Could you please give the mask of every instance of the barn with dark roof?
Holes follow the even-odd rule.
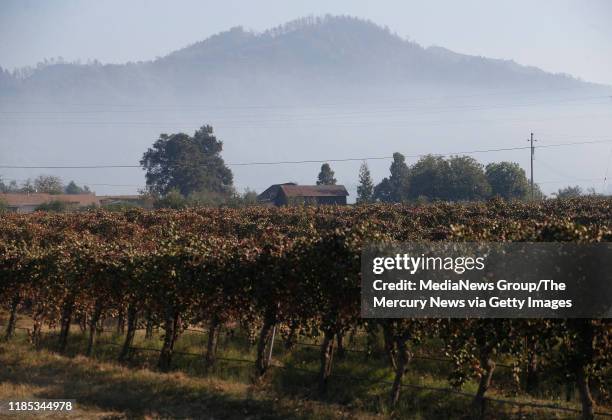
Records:
[[[294,183],[287,183],[272,185],[258,196],[259,203],[279,206],[288,205],[299,205],[303,204],[310,205],[346,205],[348,193],[346,189],[343,185],[298,185]]]

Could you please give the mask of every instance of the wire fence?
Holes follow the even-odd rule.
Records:
[[[426,360],[439,362],[444,363],[453,363],[452,359],[439,356],[424,355],[422,354],[420,355],[413,355],[411,359],[422,360]],[[345,352],[368,354],[372,351],[365,349],[347,347],[342,347]],[[292,343],[297,346],[318,348],[322,345],[319,343],[309,343],[298,341]],[[188,328],[183,331],[185,331],[202,334],[206,334],[209,332],[204,329],[194,329]],[[512,369],[515,368],[511,365],[502,363],[496,363],[496,367],[508,369]],[[144,329],[143,327],[138,329]]]

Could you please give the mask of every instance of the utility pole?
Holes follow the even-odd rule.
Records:
[[[535,150],[534,145],[534,141],[538,141],[534,139],[534,135],[532,132],[529,140],[526,140],[530,142],[531,159],[530,174],[531,201],[532,200],[533,201],[535,196],[534,195],[534,179],[533,170],[534,154]]]

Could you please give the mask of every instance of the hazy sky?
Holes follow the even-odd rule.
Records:
[[[373,0],[248,0],[205,1],[201,0],[129,0],[82,1],[72,0],[0,0],[0,66],[11,69],[17,66],[31,65],[45,58],[61,56],[69,60],[98,59],[103,62],[121,62],[151,59],[205,38],[220,31],[239,25],[259,31],[305,15],[345,14],[369,19],[426,46],[439,45],[460,52],[499,58],[511,58],[522,64],[534,65],[549,71],[568,73],[590,81],[612,84],[612,1],[604,0],[460,0],[397,1]]]

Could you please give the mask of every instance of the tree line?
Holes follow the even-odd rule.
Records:
[[[530,195],[531,189],[524,170],[516,163],[505,161],[483,165],[470,156],[452,156],[448,158],[432,155],[423,156],[411,166],[407,164],[403,154],[395,152],[391,163],[389,176],[382,179],[380,183],[374,184],[367,163],[362,164],[359,173],[359,184],[357,188],[357,203],[384,202],[388,203],[446,201],[477,201],[497,197],[508,200],[525,199]],[[543,194],[537,185],[535,185],[535,198],[542,198]]]
[[[509,200],[521,200],[531,197],[531,188],[525,172],[517,163],[507,161],[490,163],[485,166],[470,156],[453,156],[446,158],[434,155],[423,156],[411,166],[407,164],[404,155],[396,151],[389,169],[389,175],[376,184],[366,162],[361,165],[358,176],[357,203],[386,203],[448,201],[477,201],[497,197]],[[217,138],[211,125],[203,125],[191,135],[184,133],[162,134],[142,156],[140,164],[145,173],[146,189],[142,191],[156,207],[178,209],[200,205],[209,206],[244,206],[257,204],[257,193],[249,188],[242,193],[237,192],[234,186],[234,176],[222,157],[223,142]],[[66,185],[56,176],[42,175],[32,180],[27,180],[19,186],[15,180],[6,185],[0,178],[0,192],[19,192],[23,193],[44,192],[52,194],[77,194],[91,192],[87,186],[80,187],[73,180]],[[316,185],[333,185],[338,182],[329,163],[323,163],[316,180]],[[584,191],[578,186],[559,189],[554,195],[560,198],[567,198],[595,194],[594,190]],[[539,186],[534,184],[534,198],[541,199],[544,195]]]
[[[54,195],[65,194],[84,194],[91,193],[90,189],[87,185],[81,186],[72,181],[65,185],[60,177],[49,175],[40,175],[33,179],[28,179],[19,184],[15,179],[6,184],[0,177],[0,193],[46,193]]]
[[[525,172],[517,163],[506,161],[490,163],[485,166],[470,156],[453,156],[446,158],[434,155],[422,156],[414,165],[408,165],[403,154],[395,152],[389,170],[389,174],[376,185],[366,162],[360,166],[356,203],[389,203],[445,201],[477,201],[497,197],[509,200],[522,200],[531,197],[531,188]],[[148,191],[159,198],[160,207],[185,207],[191,204],[214,204],[241,203],[245,205],[255,204],[257,194],[249,189],[243,194],[236,193],[233,184],[233,175],[221,156],[223,144],[215,135],[211,126],[206,125],[197,130],[192,137],[183,133],[169,135],[164,133],[144,154],[141,163],[144,170]],[[316,179],[316,185],[335,185],[338,181],[329,163],[323,163]],[[566,187],[554,195],[562,198],[586,195],[579,187]],[[544,195],[539,186],[534,184],[534,199],[542,199]],[[593,191],[587,191],[587,195],[595,195]]]

